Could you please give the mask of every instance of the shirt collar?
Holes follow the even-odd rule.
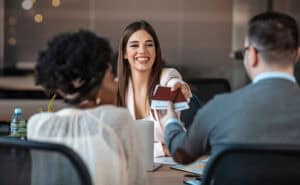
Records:
[[[258,75],[253,79],[252,83],[257,83],[259,81],[266,79],[275,79],[273,78],[285,79],[293,82],[296,83],[296,81],[295,77],[287,73],[281,72],[265,72],[263,73]]]

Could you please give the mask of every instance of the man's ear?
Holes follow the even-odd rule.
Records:
[[[248,53],[249,51],[249,60],[251,67],[256,67],[259,63],[259,59],[257,54],[257,50],[255,48],[251,47],[250,46]]]

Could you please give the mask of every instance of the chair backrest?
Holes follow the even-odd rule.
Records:
[[[65,185],[69,184],[76,185],[92,185],[92,181],[87,168],[79,156],[71,149],[65,146],[56,144],[28,141],[12,138],[8,138],[0,137],[0,159],[1,163],[0,168],[0,180],[1,184],[12,185],[39,185],[37,184]]]
[[[234,145],[223,145],[221,150],[214,155],[209,161],[204,170],[204,175],[202,181],[202,185],[284,185],[300,185],[300,146],[276,145],[252,145],[248,144],[246,145],[236,144]]]
[[[184,126],[188,129],[191,124],[193,120],[195,115],[197,112],[201,107],[201,103],[198,97],[193,93],[193,95],[191,99],[190,98],[189,107],[191,108],[182,111],[180,115],[180,119],[184,124]]]
[[[231,90],[231,88],[230,84],[227,79],[215,78],[196,78],[192,79],[187,79],[186,81],[190,86],[192,90],[195,94],[200,99],[202,104],[204,104],[214,97],[217,94],[228,92],[232,91]]]
[[[3,136],[8,136],[10,132],[10,123],[7,121],[1,121],[0,119],[0,137]]]

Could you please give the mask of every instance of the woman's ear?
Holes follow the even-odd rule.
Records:
[[[107,70],[112,72],[112,64],[109,63],[108,66]]]

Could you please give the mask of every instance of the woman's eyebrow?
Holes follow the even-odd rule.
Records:
[[[127,43],[139,43],[139,41],[138,41],[132,40],[134,41],[130,41]],[[146,43],[152,42],[151,43],[155,41],[148,39],[150,40],[143,41]]]
[[[130,41],[127,43],[139,43],[139,41]]]
[[[147,40],[144,42],[155,42],[152,40]]]

